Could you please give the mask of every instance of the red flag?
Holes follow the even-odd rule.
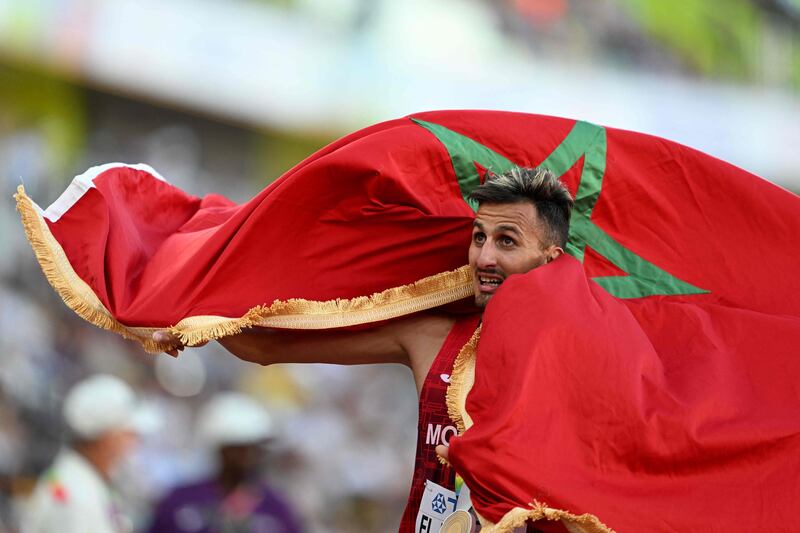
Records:
[[[800,371],[800,321],[797,317],[772,315],[715,303],[670,302],[665,299],[624,300],[615,298],[586,277],[581,266],[573,257],[566,256],[523,276],[511,276],[486,307],[477,353],[466,348],[457,360],[450,396],[455,404],[463,395],[464,376],[473,373],[475,381],[465,403],[471,426],[463,435],[450,440],[450,460],[470,488],[474,505],[482,516],[500,525],[492,531],[509,531],[527,519],[558,520],[584,528],[577,531],[799,531],[797,504],[800,499],[800,390],[796,384]]]
[[[426,113],[373,126],[342,139],[305,160],[249,202],[236,206],[218,196],[197,199],[166,184],[144,168],[107,168],[81,179],[49,210],[41,213],[21,191],[17,201],[28,235],[50,282],[82,317],[148,344],[152,329],[171,325],[189,344],[223,336],[253,324],[293,328],[340,327],[383,320],[457,300],[470,294],[470,274],[464,267],[473,213],[463,198],[480,182],[479,168],[499,173],[513,166],[546,166],[556,173],[576,196],[566,258],[506,283],[490,304],[475,360],[466,348],[454,378],[451,408],[471,428],[453,442],[452,460],[472,489],[479,512],[491,521],[560,517],[591,530],[643,531],[800,529],[789,502],[798,501],[797,426],[800,389],[796,388],[800,279],[796,274],[800,205],[798,197],[728,164],[664,139],[564,119],[502,112],[455,111]],[[476,382],[470,393],[469,368],[477,359]]]
[[[172,326],[189,345],[236,332],[250,324],[291,328],[326,328],[378,321],[459,300],[471,294],[469,275],[465,267],[472,212],[462,197],[442,146],[428,130],[406,118],[371,127],[339,140],[305,160],[244,205],[236,205],[217,194],[198,199],[170,185],[147,166],[112,164],[95,168],[76,178],[65,193],[47,210],[41,210],[20,190],[17,203],[29,238],[48,279],[71,308],[91,322],[142,342],[151,352],[160,349],[149,339],[154,330]]]
[[[516,164],[534,166],[570,136],[559,152],[566,157],[593,127],[567,119],[503,112],[457,111],[425,113],[379,124],[346,136],[306,159],[245,204],[237,205],[216,194],[200,199],[173,187],[147,166],[112,164],[95,168],[76,178],[64,194],[46,210],[39,209],[20,188],[17,204],[29,239],[48,279],[69,306],[88,321],[139,341],[150,351],[162,349],[151,341],[151,332],[171,326],[187,345],[225,336],[252,325],[288,328],[328,328],[375,322],[453,302],[471,295],[471,277],[466,266],[473,211],[462,198],[480,182],[479,167],[499,172]]]
[[[451,413],[468,431],[451,441],[450,460],[468,483],[478,512],[504,532],[528,519],[559,519],[585,531],[799,531],[800,471],[800,351],[800,281],[796,268],[800,239],[800,198],[713,157],[661,139],[607,128],[582,145],[577,163],[560,165],[551,154],[544,162],[559,173],[579,175],[567,257],[505,283],[486,308],[477,351],[467,346],[457,362],[449,398]]]

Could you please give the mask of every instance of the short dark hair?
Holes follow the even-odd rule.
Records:
[[[546,240],[543,244],[547,246],[554,244],[564,248],[568,237],[570,216],[574,201],[568,190],[550,170],[540,166],[535,168],[515,167],[501,174],[487,172],[485,181],[468,195],[468,199],[478,203],[503,204],[530,202],[535,206],[540,220],[544,226]]]

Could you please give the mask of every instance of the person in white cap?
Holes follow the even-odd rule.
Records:
[[[60,451],[52,464],[39,479],[23,516],[21,533],[127,533],[131,528],[129,520],[120,513],[114,504],[108,482],[109,476],[115,467],[135,446],[143,421],[141,408],[132,389],[122,379],[109,375],[94,375],[79,382],[68,391],[63,404],[63,414],[69,435],[69,446]]]
[[[199,440],[214,452],[218,463],[214,475],[209,479],[176,488],[157,505],[149,531],[155,533],[296,533],[302,530],[295,513],[279,494],[263,482],[261,475],[261,467],[264,459],[265,445],[273,436],[273,427],[271,419],[265,408],[248,396],[233,392],[216,394],[202,409],[198,417],[197,430]]]

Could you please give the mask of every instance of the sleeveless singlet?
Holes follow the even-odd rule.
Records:
[[[458,433],[455,425],[448,415],[446,403],[446,394],[453,365],[462,347],[469,341],[480,321],[480,315],[475,314],[458,319],[449,333],[432,364],[421,389],[419,403],[418,435],[414,473],[409,498],[399,528],[399,533],[413,533],[416,519],[426,480],[430,480],[450,490],[454,490],[455,476],[453,469],[440,463],[435,452],[435,447],[440,444],[448,444],[451,437]]]

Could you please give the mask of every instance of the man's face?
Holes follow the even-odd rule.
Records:
[[[476,215],[469,253],[469,263],[472,271],[476,306],[484,307],[499,286],[509,275],[527,272],[560,255],[563,251],[555,245],[544,247],[542,239],[544,235],[535,205],[528,202],[507,204],[481,204]]]

